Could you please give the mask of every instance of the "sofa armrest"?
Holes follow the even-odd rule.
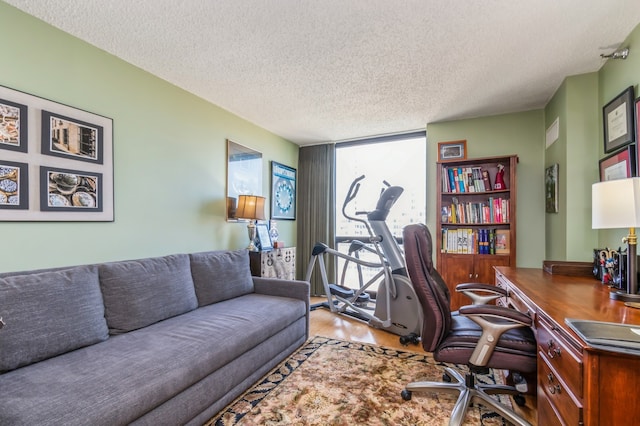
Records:
[[[254,285],[254,289],[255,293],[269,295],[298,299],[304,301],[306,306],[306,338],[309,339],[310,301],[310,284],[308,281],[292,280],[287,280],[272,278],[256,277],[252,277]]]
[[[293,298],[305,301],[308,305],[310,298],[310,285],[308,281],[292,280],[287,280],[272,278],[252,277],[254,284],[255,293]]]

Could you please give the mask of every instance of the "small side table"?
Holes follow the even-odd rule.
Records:
[[[296,254],[296,247],[286,247],[260,252],[249,252],[251,273],[254,276],[270,278],[288,279],[291,280],[295,279],[296,269],[296,264],[295,260]]]

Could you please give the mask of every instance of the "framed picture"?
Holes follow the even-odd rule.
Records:
[[[546,213],[558,213],[558,172],[559,164],[554,164],[546,168],[545,175],[545,187]]]
[[[450,161],[463,160],[467,158],[466,140],[457,140],[459,141],[439,142],[438,145],[438,162],[446,162]]]
[[[637,165],[636,144],[632,144],[619,151],[604,158],[599,161],[600,181],[607,181],[632,177],[636,175]]]
[[[604,153],[610,153],[630,143],[634,142],[634,91],[633,86],[630,86],[603,107],[604,148]]]
[[[640,97],[638,97],[635,101],[634,107],[635,123],[635,141],[637,145],[640,141]]]
[[[28,131],[28,121],[27,106],[25,105],[0,98],[0,149],[4,149],[22,152],[27,152]]]
[[[273,249],[272,243],[267,225],[263,223],[257,223],[256,226],[256,232],[257,238],[259,245],[258,245],[261,251],[267,251]]]
[[[40,186],[47,189],[40,192],[40,209],[43,211],[73,211],[98,212],[102,211],[102,174],[82,171],[52,168],[44,166],[40,166]]]
[[[9,88],[0,86],[0,143],[0,221],[79,221],[110,222],[114,220],[113,142],[113,120],[106,117]]]
[[[44,154],[103,164],[103,127],[43,110],[42,113],[42,126],[41,149]]]
[[[296,169],[273,161],[271,163],[271,198],[272,202],[271,209],[271,218],[276,219],[295,220],[296,216]]]
[[[28,164],[8,161],[0,161],[0,209],[17,210],[25,210],[29,208],[28,177]]]
[[[510,237],[508,229],[497,229],[495,233],[495,254],[510,254]]]

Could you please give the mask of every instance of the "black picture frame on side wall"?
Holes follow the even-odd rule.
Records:
[[[634,86],[630,86],[603,107],[604,150],[605,153],[610,153],[634,141],[635,134],[634,133]]]

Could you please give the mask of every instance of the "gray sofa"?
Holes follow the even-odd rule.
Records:
[[[309,286],[307,282],[257,278],[250,275],[247,250],[196,253],[74,267],[0,274],[0,315],[6,324],[0,331],[0,425],[174,425],[185,424],[202,425],[308,339]]]

